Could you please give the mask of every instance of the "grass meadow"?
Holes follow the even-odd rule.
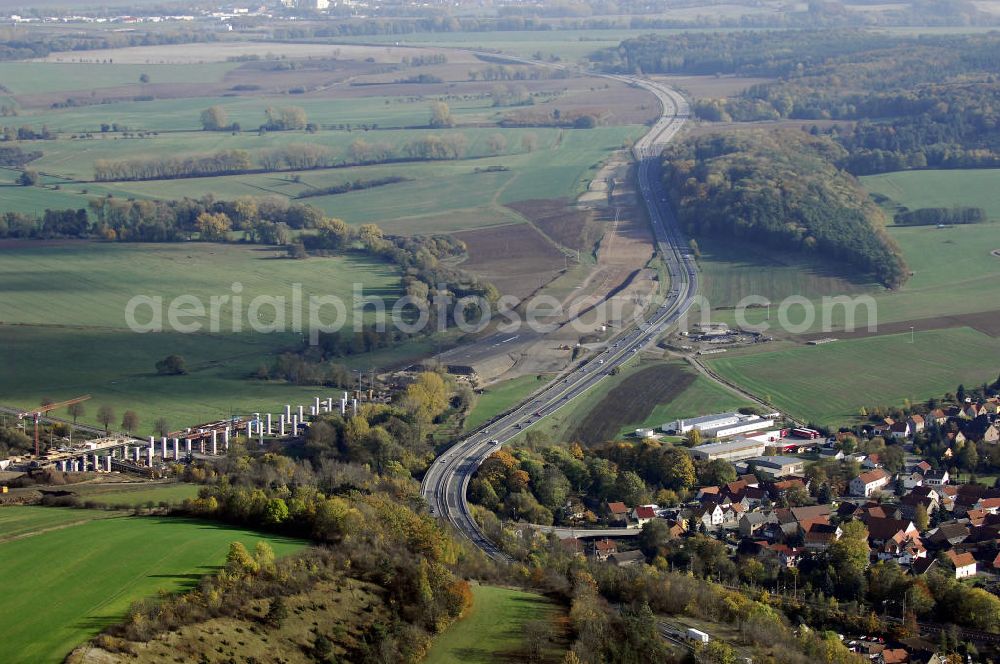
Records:
[[[164,503],[175,505],[181,504],[184,500],[197,498],[200,487],[195,484],[171,481],[159,483],[141,482],[130,483],[120,482],[101,484],[83,484],[70,487],[69,490],[82,501],[93,501],[112,507],[131,508]]]
[[[12,664],[62,661],[72,648],[122,617],[132,601],[162,592],[177,592],[194,587],[200,577],[215,572],[223,564],[230,542],[241,541],[251,550],[258,541],[267,541],[280,557],[304,548],[305,542],[228,526],[185,519],[123,517],[105,518],[108,513],[37,507],[5,507],[0,510],[0,531],[10,524],[25,530],[30,522],[36,529],[22,533],[21,539],[0,541],[0,566],[5,572],[5,600],[0,607],[0,621],[4,626],[4,661]],[[51,523],[53,511],[63,520],[60,527]],[[48,529],[37,524],[49,522]]]
[[[532,374],[511,379],[492,385],[484,389],[483,393],[477,396],[475,404],[465,420],[464,425],[465,430],[472,430],[480,426],[518,403],[533,392],[539,389],[548,381],[550,377],[544,377],[539,381],[539,376]]]
[[[1000,220],[1000,169],[956,169],[952,170],[922,170],[895,172],[861,177],[862,183],[870,192],[884,196],[912,210],[929,207],[950,207],[957,205],[972,207],[981,207],[986,210],[988,217],[993,220]]]
[[[139,413],[142,433],[150,431],[156,418],[164,417],[176,427],[245,412],[276,410],[287,402],[302,402],[319,393],[317,388],[294,387],[282,383],[249,380],[250,374],[274,355],[302,343],[298,333],[264,334],[247,332],[250,301],[261,295],[287,298],[286,324],[292,324],[292,284],[302,284],[304,296],[334,294],[351,303],[353,282],[364,282],[364,293],[391,299],[397,294],[398,278],[391,266],[350,256],[296,261],[272,258],[273,250],[232,245],[198,244],[129,245],[80,242],[47,245],[26,243],[0,248],[0,403],[27,407],[47,398],[58,400],[91,393],[84,421],[93,422],[99,405],[111,405],[119,418],[126,408]],[[232,334],[232,306],[221,306],[220,333],[136,333],[126,328],[125,307],[133,295],[163,297],[164,326],[169,322],[169,300],[188,293],[209,306],[211,296],[233,295],[233,282],[242,284],[244,333]],[[158,376],[153,364],[172,352],[184,356],[189,373],[183,376]],[[351,359],[365,367],[427,350],[417,344],[393,350],[393,357],[377,360],[363,355]],[[264,324],[276,322],[271,307],[261,307],[259,320]],[[147,323],[149,311],[141,309],[135,318]]]
[[[906,398],[914,402],[953,391],[958,384],[977,385],[996,379],[998,368],[994,361],[1000,354],[1000,340],[969,328],[953,328],[916,332],[911,343],[909,333],[845,340],[819,346],[796,346],[740,355],[728,354],[707,360],[707,364],[724,377],[772,403],[778,409],[799,419],[823,425],[847,424],[857,416],[861,407],[901,405]]]
[[[473,606],[462,619],[452,625],[435,639],[425,660],[426,664],[491,664],[498,661],[518,661],[524,658],[524,637],[526,624],[532,621],[555,621],[566,613],[558,605],[538,594],[523,591],[492,586],[477,586],[472,589],[474,600]],[[562,649],[551,644],[543,653],[546,661],[557,661]]]

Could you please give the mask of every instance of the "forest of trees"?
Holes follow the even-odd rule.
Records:
[[[926,168],[976,168],[1000,166],[1000,85],[996,75],[1000,62],[1000,38],[997,34],[913,36],[835,30],[809,31],[700,33],[667,38],[652,36],[631,39],[595,57],[609,70],[696,74],[732,74],[773,78],[770,82],[755,84],[734,97],[697,99],[692,107],[697,116],[710,121],[807,120],[844,120],[853,122],[824,129],[847,151],[836,160],[837,166],[857,175]]]
[[[771,132],[759,131],[722,136],[710,135],[671,144],[663,154],[664,182],[677,208],[679,221],[691,236],[722,236],[769,245],[777,251],[805,252],[850,264],[857,270],[872,275],[890,289],[901,285],[909,275],[898,248],[884,231],[884,214],[869,199],[856,180],[837,169],[834,164],[845,151],[829,139],[812,136],[796,129]]]

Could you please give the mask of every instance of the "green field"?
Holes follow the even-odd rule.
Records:
[[[51,246],[30,243],[0,249],[0,361],[0,403],[28,407],[46,398],[58,400],[91,393],[84,421],[93,422],[99,405],[112,405],[119,419],[126,408],[140,415],[142,433],[150,431],[156,418],[165,417],[175,428],[246,412],[274,410],[286,403],[310,399],[324,390],[247,379],[263,363],[269,363],[274,354],[297,346],[302,340],[295,332],[267,334],[251,333],[247,316],[252,299],[263,294],[287,298],[286,324],[292,325],[292,284],[302,284],[305,299],[309,293],[339,295],[350,304],[353,281],[364,282],[364,293],[393,298],[398,278],[390,266],[353,257],[320,258],[298,261],[272,259],[276,250],[232,245],[183,244],[137,245],[74,242]],[[126,327],[125,306],[134,294],[164,297],[164,326],[169,330],[169,299],[185,293],[197,297],[209,308],[211,296],[231,295],[236,281],[243,285],[243,333],[232,335],[232,307],[223,305],[218,335],[206,323],[204,332],[189,335],[173,332],[137,334]],[[157,376],[154,363],[171,352],[184,356],[190,374],[183,376]],[[427,350],[421,344],[393,349],[380,363]],[[261,308],[260,322],[275,322],[271,308]],[[362,355],[351,359],[367,367],[375,359]],[[137,320],[148,322],[148,309],[137,313]]]
[[[986,210],[988,217],[993,220],[1000,220],[1000,169],[982,169],[970,170],[957,169],[953,170],[922,170],[895,172],[861,177],[861,181],[870,192],[884,196],[912,210],[930,207],[944,207],[949,208],[954,206],[981,207]]]
[[[474,605],[464,617],[435,638],[431,650],[425,660],[426,664],[490,664],[500,661],[521,661],[524,657],[522,652],[525,623],[538,620],[551,621],[563,613],[562,609],[542,596],[534,593],[490,586],[473,586]],[[552,643],[545,653],[545,661],[558,661],[561,649]]]
[[[350,303],[353,283],[364,283],[364,293],[391,298],[397,293],[398,275],[394,266],[355,255],[297,261],[284,259],[279,248],[199,243],[132,244],[75,242],[47,245],[26,242],[0,249],[0,321],[7,325],[16,324],[71,326],[96,328],[127,329],[126,304],[136,295],[164,297],[164,326],[167,322],[166,309],[170,299],[181,294],[197,297],[208,309],[211,296],[234,295],[234,283],[242,285],[242,328],[248,328],[249,304],[258,296],[284,297],[287,304],[285,317],[290,322],[296,311],[302,315],[310,295],[335,295]],[[229,301],[220,305],[219,332],[232,331],[234,303]],[[302,285],[302,302],[293,306],[293,285]],[[273,309],[261,309],[262,321],[274,321]]]
[[[2,507],[0,511],[0,542],[15,540],[34,533],[62,528],[97,519],[120,517],[117,513],[88,510],[81,510],[64,508],[21,507]]]
[[[38,213],[47,208],[84,208],[93,196],[109,193],[122,197],[173,199],[209,195],[224,199],[275,195],[292,198],[305,191],[356,180],[397,176],[410,180],[364,191],[299,199],[351,224],[375,222],[392,233],[439,232],[482,227],[511,222],[511,212],[499,206],[515,201],[543,198],[573,198],[585,189],[608,154],[643,132],[642,126],[630,125],[582,130],[566,130],[546,128],[452,130],[468,137],[468,158],[450,161],[407,163],[302,171],[297,182],[287,173],[255,174],[140,182],[92,183],[61,180],[56,177],[91,179],[94,159],[138,157],[154,152],[180,153],[235,148],[254,148],[309,142],[331,147],[337,155],[346,156],[347,148],[358,134],[345,132],[323,132],[314,136],[293,132],[279,132],[260,138],[246,134],[234,137],[224,133],[188,132],[134,140],[59,140],[45,144],[45,156],[32,165],[51,176],[45,180],[61,189],[13,186],[16,171],[0,171],[0,192],[5,193],[4,209]],[[365,139],[399,145],[429,132],[422,130],[377,133]],[[485,158],[487,138],[500,132],[506,139],[509,154]],[[520,151],[521,137],[529,132],[538,138],[538,148],[532,152]],[[478,172],[492,167],[508,169],[500,172]]]
[[[476,399],[475,405],[465,419],[465,430],[473,430],[518,403],[533,392],[541,388],[549,378],[541,381],[537,375],[529,375],[507,380],[487,387]]]
[[[747,295],[759,295],[775,303],[790,295],[801,295],[809,298],[872,291],[873,285],[846,278],[843,273],[828,263],[749,244],[745,242],[730,242],[709,237],[699,238],[701,277],[699,292],[713,308],[734,306]]]
[[[844,340],[819,346],[800,346],[742,355],[729,355],[706,361],[718,373],[764,399],[770,399],[776,408],[797,418],[823,425],[845,425],[857,416],[861,407],[901,405],[906,398],[914,402],[954,391],[958,384],[977,385],[997,379],[998,366],[994,361],[1000,354],[1000,340],[966,327],[917,332],[911,344],[909,334],[884,335],[854,340]]]
[[[212,523],[184,519],[123,517],[91,521],[0,543],[0,568],[5,572],[5,600],[0,607],[0,621],[4,626],[4,662],[57,662],[75,646],[121,618],[132,601],[161,591],[176,592],[193,587],[201,576],[212,573],[224,562],[229,543],[239,540],[252,549],[257,541],[268,541],[279,556],[302,549],[304,542]],[[0,524],[46,514],[50,508],[8,507],[0,508]],[[61,514],[86,515],[87,510],[57,511]]]
[[[123,483],[115,483],[96,485],[89,484],[72,487],[72,492],[82,501],[94,501],[108,506],[128,508],[150,504],[158,505],[162,503],[177,505],[188,499],[196,499],[200,487],[195,484],[175,482],[151,484],[143,482],[133,484]]]

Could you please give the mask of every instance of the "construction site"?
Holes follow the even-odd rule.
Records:
[[[18,427],[34,437],[34,453],[0,458],[0,467],[9,477],[45,469],[68,473],[128,473],[147,478],[157,478],[166,475],[171,464],[188,462],[194,459],[226,455],[237,438],[241,445],[263,447],[272,442],[286,441],[300,437],[315,417],[334,412],[346,417],[356,415],[361,402],[385,399],[372,389],[359,389],[336,396],[315,396],[310,404],[286,404],[280,413],[259,412],[198,424],[160,436],[137,437],[128,433],[103,431],[91,426],[74,424],[52,415],[54,411],[66,408],[89,399],[88,395],[27,410],[0,406],[0,413],[17,418]],[[73,426],[73,434],[42,442],[41,430],[47,426],[50,432],[59,424]]]

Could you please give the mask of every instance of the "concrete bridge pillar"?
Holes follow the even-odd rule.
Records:
[[[290,421],[291,417],[291,407],[288,403],[285,406],[285,416],[286,420]]]
[[[104,457],[105,461],[105,468],[106,472],[111,472],[112,468],[112,457],[109,455]]]
[[[304,420],[304,406],[299,404],[298,409],[298,418],[299,422]]]
[[[272,414],[267,412],[266,417],[266,432],[268,436],[273,435],[272,420]]]
[[[175,437],[173,440],[173,456],[174,460],[180,460],[180,439]]]
[[[192,443],[191,439],[186,439],[185,441],[185,445],[186,457],[190,457],[192,450]]]
[[[297,436],[298,432],[299,416],[293,414],[292,419],[292,425],[291,427],[292,431],[292,436]]]
[[[282,414],[279,419],[279,432],[281,437],[286,437],[286,418],[284,414]]]
[[[213,435],[211,443],[211,452],[213,456],[217,456],[218,454],[217,441],[215,436]]]
[[[151,468],[153,467],[154,454],[155,450],[155,446],[151,444],[147,450],[147,466]]]
[[[165,462],[167,458],[167,438],[162,436],[161,441],[161,457]]]

